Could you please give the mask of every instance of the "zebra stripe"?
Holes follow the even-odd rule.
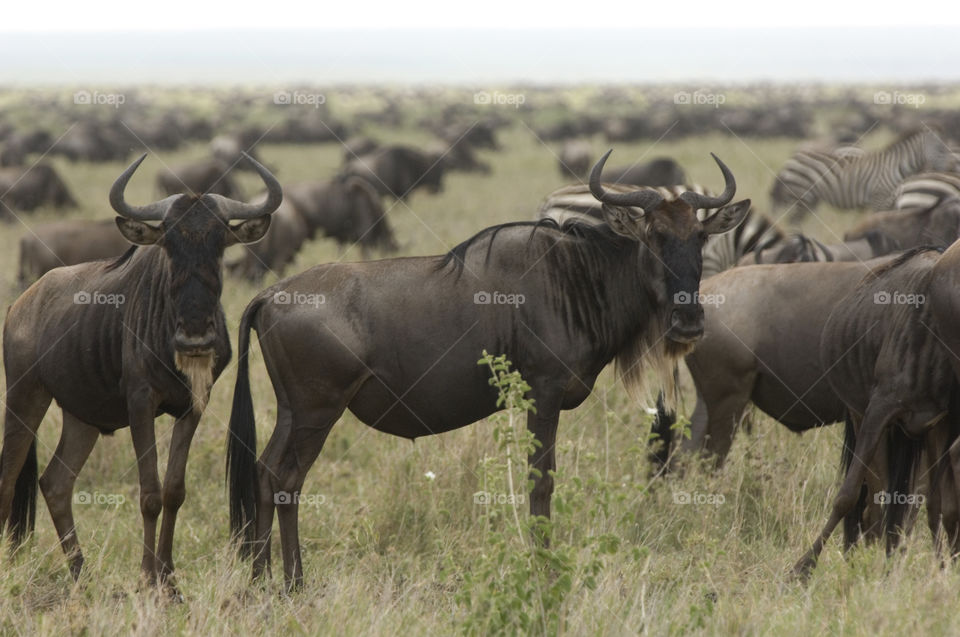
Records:
[[[943,201],[952,197],[960,198],[960,173],[934,172],[936,173],[924,173],[910,177],[899,186],[896,192],[895,208],[899,210],[910,208],[917,208],[928,209],[938,205]]]
[[[702,277],[706,278],[736,265],[742,257],[757,249],[767,249],[783,239],[785,235],[767,217],[757,212],[751,207],[742,223],[730,232],[710,235],[703,249],[703,266]],[[573,185],[558,189],[545,198],[537,212],[538,219],[550,218],[561,225],[572,219],[598,224],[603,223],[600,203],[593,197],[587,185]],[[668,200],[674,200],[682,193],[690,191],[709,196],[715,196],[708,190],[697,184],[662,187],[641,187],[618,184],[603,184],[606,190],[618,193],[632,192],[640,189],[655,190]],[[702,221],[714,213],[717,209],[697,209],[697,217]]]
[[[822,200],[840,209],[852,209],[868,207],[878,210],[888,209],[893,205],[896,191],[905,178],[924,171],[942,169],[955,164],[956,159],[945,145],[930,130],[922,130],[904,136],[882,150],[869,152],[853,147],[844,147],[827,150],[801,150],[788,160],[778,176],[771,195],[775,206],[798,205],[797,213],[802,214]]]

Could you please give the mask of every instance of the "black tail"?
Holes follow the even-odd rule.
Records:
[[[845,551],[853,546],[859,539],[862,531],[861,526],[862,519],[867,506],[868,489],[865,484],[861,486],[859,495],[856,505],[845,515],[843,523],[843,534]],[[844,424],[844,439],[841,460],[841,481],[845,478],[851,466],[856,445],[856,435],[852,420],[848,412]]]
[[[888,553],[895,549],[905,529],[909,511],[913,504],[913,498],[908,497],[913,493],[915,484],[915,471],[923,448],[922,439],[910,439],[899,426],[894,425],[889,428],[887,438],[887,490],[891,497],[887,502],[884,517],[884,528]]]
[[[239,352],[237,376],[230,420],[227,448],[226,471],[229,488],[231,534],[234,539],[240,541],[240,557],[249,557],[252,553],[255,530],[258,485],[257,472],[255,417],[249,379],[249,340],[252,323],[260,307],[260,299],[255,299],[248,307],[242,317],[239,328],[238,346]]]
[[[676,421],[676,412],[668,412],[665,407],[662,390],[657,396],[657,413],[651,427],[649,460],[654,464],[654,473],[660,474],[665,471],[671,452],[674,431],[673,426]]]
[[[9,522],[11,535],[14,549],[22,545],[34,529],[35,525],[38,479],[38,467],[36,447],[36,442],[32,442],[25,461],[16,481]]]

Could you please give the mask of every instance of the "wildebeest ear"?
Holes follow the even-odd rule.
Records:
[[[703,222],[704,231],[708,234],[719,234],[724,233],[738,226],[745,218],[751,206],[751,201],[748,199],[722,207]]]
[[[163,235],[163,230],[143,222],[130,219],[118,216],[116,219],[117,226],[122,235],[129,241],[137,245],[153,245],[157,243]]]
[[[601,208],[602,216],[606,224],[617,234],[635,239],[642,235],[639,229],[640,223],[644,216],[642,209],[637,208],[611,205],[603,203]]]
[[[226,243],[227,247],[240,243],[247,244],[256,242],[263,238],[270,226],[271,220],[270,214],[247,220],[239,224],[229,226]]]

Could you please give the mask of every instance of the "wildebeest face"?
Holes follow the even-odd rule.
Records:
[[[709,235],[726,232],[737,226],[743,219],[750,207],[749,199],[723,207],[701,223],[697,218],[695,208],[680,199],[672,201],[660,201],[650,211],[629,207],[603,205],[603,212],[606,223],[618,234],[636,239],[647,247],[655,265],[661,274],[663,299],[669,317],[666,337],[675,342],[684,344],[694,342],[702,336],[704,328],[704,315],[699,296],[699,287],[703,266],[702,250]]]
[[[719,197],[713,197],[690,191],[668,201],[656,189],[644,188],[628,193],[613,193],[606,190],[601,183],[602,169],[612,149],[595,164],[590,176],[590,191],[601,204],[604,221],[616,233],[644,244],[651,259],[641,251],[643,262],[640,267],[653,268],[661,274],[654,279],[662,283],[661,292],[664,296],[657,305],[667,309],[667,338],[675,343],[689,344],[703,336],[704,316],[699,300],[699,284],[702,272],[702,249],[709,235],[727,232],[743,221],[750,207],[749,199],[730,205],[736,189],[735,179],[729,169],[717,157],[713,156],[725,179],[725,189]],[[697,217],[697,209],[714,209],[718,211],[700,223]]]
[[[122,217],[117,218],[118,227],[127,239],[139,245],[157,245],[163,249],[167,258],[170,278],[169,290],[174,310],[175,329],[173,346],[177,352],[184,355],[208,355],[216,341],[216,322],[219,317],[219,301],[222,288],[222,273],[221,262],[225,248],[236,243],[250,243],[261,239],[267,231],[270,221],[269,215],[248,220],[231,226],[220,212],[216,202],[208,196],[194,197],[183,195],[174,202],[158,226]]]

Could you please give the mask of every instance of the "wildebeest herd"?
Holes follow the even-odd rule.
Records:
[[[500,151],[497,120],[435,124],[436,143],[423,148],[354,136],[332,121],[290,118],[274,129],[214,135],[210,126],[168,113],[136,128],[89,120],[72,128],[61,153],[74,161],[115,161],[128,155],[130,136],[161,151],[180,139],[212,139],[205,158],[159,169],[154,183],[160,200],[139,207],[126,202],[125,189],[147,155],[125,168],[108,191],[115,220],[62,220],[32,227],[20,242],[19,297],[8,311],[2,340],[7,389],[0,471],[0,523],[20,546],[33,528],[39,486],[75,578],[84,564],[72,512],[74,483],[99,436],[129,426],[137,459],[143,532],[142,576],[172,589],[174,526],[185,495],[187,453],[213,386],[233,356],[220,296],[235,274],[258,284],[269,273],[280,275],[307,241],[321,235],[362,249],[363,262],[318,264],[256,293],[239,319],[238,363],[226,455],[231,534],[259,577],[269,568],[272,526],[277,517],[286,586],[303,585],[297,497],[333,426],[347,409],[372,429],[410,439],[446,432],[481,420],[501,408],[477,357],[482,349],[506,355],[527,380],[537,408],[527,422],[539,445],[531,455],[530,514],[550,517],[558,415],[583,403],[610,362],[628,385],[659,384],[651,459],[659,475],[682,469],[692,453],[722,465],[740,428],[749,422],[750,404],[795,432],[843,421],[843,481],[826,524],[793,571],[806,577],[835,527],[843,521],[844,544],[883,537],[892,550],[916,518],[911,506],[875,495],[925,493],[928,523],[938,549],[960,553],[960,335],[955,320],[960,308],[960,161],[949,145],[951,119],[908,128],[883,149],[866,151],[838,134],[834,142],[799,146],[765,192],[737,201],[736,174],[714,155],[725,185],[720,193],[691,182],[678,160],[663,156],[607,169],[608,152],[596,161],[588,137],[602,132],[611,141],[645,135],[652,123],[629,117],[568,122],[536,133],[554,143],[565,185],[545,195],[538,211],[477,232],[443,255],[372,259],[400,249],[387,213],[414,193],[440,193],[446,172],[492,172],[476,151]],[[42,130],[8,130],[1,151],[0,202],[9,221],[42,206],[60,209],[78,205],[50,164],[28,160],[56,145]],[[283,186],[255,150],[263,139],[293,143],[339,140],[346,152],[338,172]],[[277,423],[258,458],[249,355],[251,330],[256,331],[277,404]],[[839,209],[870,210],[844,237],[827,243],[800,233],[789,224],[815,212],[820,201]],[[63,411],[60,443],[41,475],[37,459],[36,433],[52,399]],[[688,437],[674,441],[681,369],[688,369],[697,394]],[[800,136],[808,129],[805,115],[786,108],[760,118],[759,129]],[[176,418],[164,480],[160,481],[153,419],[163,413]],[[252,170],[267,190],[246,197],[236,178],[238,170]],[[490,303],[486,290],[508,290],[520,302]],[[740,112],[729,131],[748,134],[751,118]],[[382,122],[403,116],[387,108],[365,117]],[[224,263],[226,248],[245,245],[244,256]]]

